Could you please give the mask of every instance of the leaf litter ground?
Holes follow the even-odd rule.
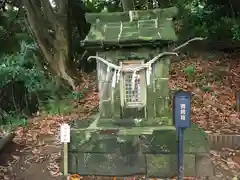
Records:
[[[240,128],[240,120],[236,108],[236,92],[240,90],[240,62],[238,58],[228,57],[210,59],[206,60],[199,57],[184,60],[180,62],[176,62],[172,64],[171,72],[170,87],[173,89],[183,89],[193,93],[192,104],[192,121],[200,125],[207,133],[216,134],[239,134]],[[59,128],[61,123],[77,119],[81,120],[98,110],[98,96],[94,82],[96,82],[95,77],[82,73],[83,80],[81,84],[76,90],[80,92],[87,88],[92,90],[86,93],[83,99],[74,102],[75,108],[73,112],[69,114],[59,115],[41,115],[30,120],[27,127],[19,127],[15,129],[16,136],[12,144],[5,149],[1,154],[0,169],[0,179],[21,180],[40,180],[61,179],[60,165],[61,159],[60,151],[61,147],[59,140]],[[214,164],[217,170],[217,175],[220,180],[228,179],[233,179],[240,171],[240,151],[225,148],[220,151],[211,151]],[[100,179],[97,177],[84,177],[84,179]],[[193,178],[185,178],[188,179],[195,179]]]

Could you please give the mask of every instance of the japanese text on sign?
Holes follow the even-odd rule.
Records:
[[[185,117],[186,111],[185,107],[186,109],[186,105],[184,104],[180,104],[180,110],[181,120],[185,120],[186,118]]]
[[[69,143],[70,141],[70,126],[69,125],[64,123],[64,124],[61,125],[61,127],[60,131],[61,137],[60,138],[62,143]]]

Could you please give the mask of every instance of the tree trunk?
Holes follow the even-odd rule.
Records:
[[[72,49],[72,31],[70,7],[69,0],[65,0],[65,1],[58,2],[59,9],[58,13],[59,15],[59,19],[54,28],[55,36],[54,46],[57,50],[54,54],[53,61],[52,65],[53,67],[57,65],[56,70],[57,71],[59,76],[63,78],[74,90],[76,86],[77,74],[77,68],[73,60]]]
[[[35,38],[45,58],[43,59],[50,69],[50,72],[59,79],[62,79],[75,90],[76,85],[77,75],[77,69],[74,63],[71,53],[71,27],[69,17],[69,7],[68,0],[56,1],[58,9],[54,12],[48,0],[38,0],[40,1],[32,0],[22,0],[23,5],[26,11],[27,17],[29,23]]]
[[[123,9],[123,11],[129,11],[134,9],[141,10],[147,9],[151,9],[153,5],[153,1],[151,0],[121,0],[122,5]]]
[[[56,25],[55,30],[55,39],[54,46],[57,47],[58,47],[58,49],[54,54],[53,59],[50,65],[54,70],[57,74],[59,76],[63,78],[73,89],[76,87],[76,83],[75,81],[77,78],[77,73],[75,65],[72,58],[70,44],[70,39],[68,31],[69,30],[67,26],[61,25]]]
[[[153,0],[148,0],[147,8],[149,9],[153,9]]]
[[[138,0],[137,3],[135,3],[136,8],[139,10],[144,10],[148,8],[148,0]]]
[[[134,9],[134,0],[121,0],[123,11],[129,11]]]

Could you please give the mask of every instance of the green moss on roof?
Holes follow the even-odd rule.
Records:
[[[101,13],[90,13],[86,14],[86,18],[87,22],[91,24],[91,28],[86,38],[82,43],[86,46],[107,45],[118,45],[122,46],[133,43],[138,44],[145,42],[168,41],[176,41],[177,37],[173,28],[172,19],[177,13],[177,8],[175,7],[164,9],[154,9],[150,10],[138,11],[127,12]]]

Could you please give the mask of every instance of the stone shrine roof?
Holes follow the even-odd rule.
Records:
[[[174,41],[178,40],[173,27],[172,18],[176,15],[178,11],[176,7],[170,7],[172,8],[160,9],[155,9],[139,11],[120,12],[106,13],[87,13],[86,18],[87,22],[91,24],[90,30],[86,38],[81,42],[83,46],[95,48],[117,46],[117,47],[132,46],[137,46],[142,45],[146,43],[156,44],[165,41]]]

